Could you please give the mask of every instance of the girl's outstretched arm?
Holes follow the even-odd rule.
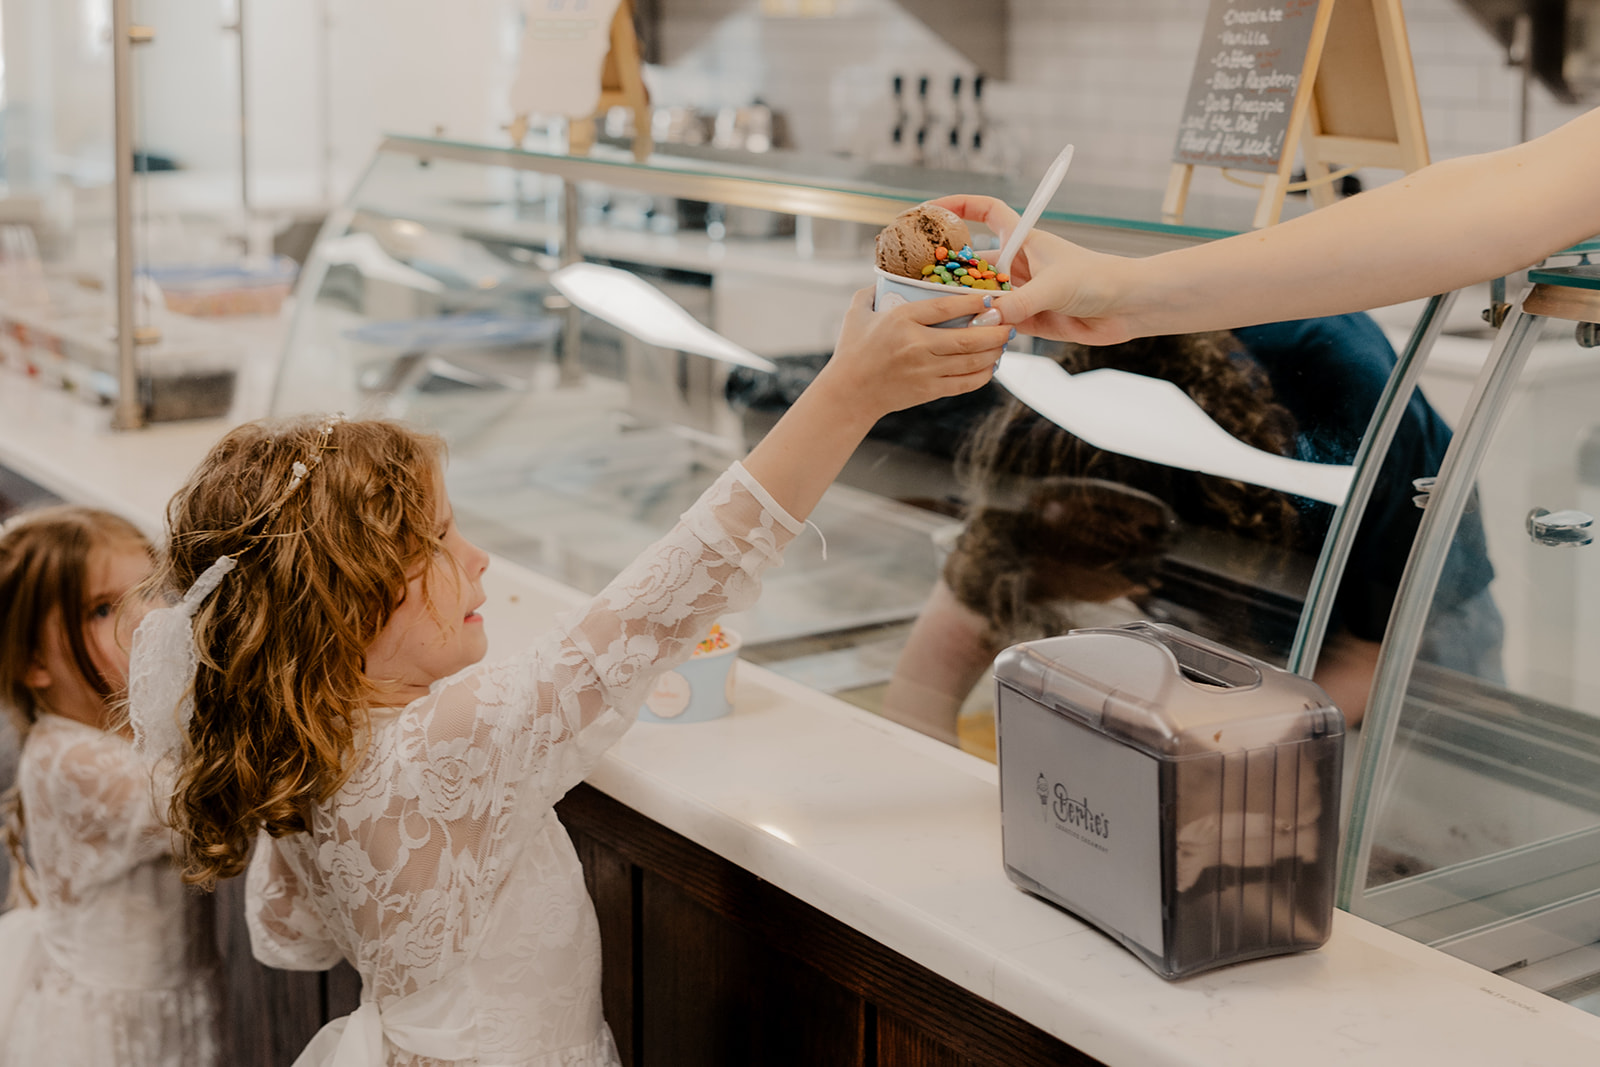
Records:
[[[983,310],[980,294],[941,297],[874,314],[870,289],[861,291],[850,306],[833,359],[747,459],[723,474],[664,537],[645,550],[590,602],[560,617],[553,632],[518,657],[462,673],[433,691],[405,727],[418,732],[401,746],[415,757],[466,749],[486,755],[471,768],[476,778],[462,787],[473,797],[500,798],[511,780],[551,804],[591,770],[607,748],[625,731],[659,675],[688,658],[715,620],[751,608],[759,595],[761,574],[780,560],[783,549],[871,426],[887,412],[975,388],[989,380],[1009,327],[931,329],[930,325]],[[462,805],[468,815],[490,810],[475,803]]]
[[[997,301],[1002,320],[1030,333],[1093,344],[1114,343],[1131,337],[1217,329],[1348,312],[1435,294],[1520,270],[1550,254],[1600,232],[1600,198],[1594,180],[1600,170],[1600,108],[1532,141],[1493,153],[1443,161],[1378,188],[1267,229],[1143,259],[1096,254],[1038,230],[1026,242],[1027,262],[1014,272],[1026,283]],[[938,202],[1001,233],[1017,221],[1009,206],[986,197],[949,197]]]
[[[1003,326],[933,329],[931,325],[984,310],[980,294],[958,295],[908,303],[888,311],[874,312],[872,289],[857,291],[843,324],[835,352],[824,369],[744,461],[744,465],[780,506],[797,519],[805,519],[873,425],[886,414],[942,397],[972,391],[989,381],[1010,331]]]

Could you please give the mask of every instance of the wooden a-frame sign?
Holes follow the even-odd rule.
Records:
[[[1286,193],[1305,188],[1316,207],[1334,202],[1333,181],[1360,167],[1396,169],[1409,173],[1427,165],[1429,158],[1412,61],[1400,0],[1260,0],[1254,8],[1241,7],[1239,0],[1213,0],[1208,32],[1224,42],[1243,41],[1244,49],[1226,47],[1210,58],[1204,41],[1186,109],[1185,127],[1197,127],[1208,118],[1213,128],[1220,122],[1212,112],[1238,102],[1240,97],[1211,92],[1204,66],[1227,67],[1230,56],[1250,55],[1251,45],[1273,45],[1269,38],[1275,26],[1293,27],[1293,18],[1312,17],[1308,42],[1274,163],[1251,166],[1192,152],[1193,161],[1184,161],[1185,134],[1182,130],[1162,209],[1164,222],[1181,222],[1195,165],[1237,166],[1266,172],[1252,225],[1258,228],[1279,222]],[[1291,185],[1290,179],[1298,151],[1303,157],[1307,181]],[[1228,78],[1228,73],[1211,73],[1210,79]],[[1254,54],[1273,55],[1265,47]]]
[[[636,160],[643,162],[653,151],[652,116],[647,89],[643,81],[639,46],[635,29],[632,0],[621,0],[613,17],[609,51],[604,61],[599,102],[594,116],[571,119],[569,123],[569,153],[576,155],[586,155],[594,143],[596,121],[615,105],[631,109],[634,118],[633,153]]]
[[[634,113],[633,155],[642,162],[653,150],[649,94],[643,80],[639,45],[634,24],[633,0],[620,0],[614,11],[609,28],[608,50],[602,62],[600,88],[594,108],[589,114],[569,117],[568,134],[568,151],[574,155],[587,155],[596,140],[596,123],[614,106],[626,107]],[[525,102],[523,108],[506,127],[514,145],[521,145],[530,125]]]

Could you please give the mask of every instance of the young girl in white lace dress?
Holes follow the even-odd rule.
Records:
[[[56,506],[20,516],[0,533],[0,695],[24,740],[5,836],[13,855],[13,910],[0,918],[0,1064],[4,1067],[205,1067],[217,1061],[215,950],[208,918],[210,901],[184,886],[173,863],[174,838],[161,819],[150,771],[121,729],[113,705],[126,681],[128,636],[137,613],[118,604],[152,569],[152,548],[136,528],[113,515],[85,508]]]
[[[134,714],[153,751],[175,748],[179,770],[172,817],[186,840],[189,878],[204,885],[248,867],[248,919],[258,959],[284,968],[319,969],[349,959],[364,981],[360,1010],[323,1028],[299,1064],[613,1065],[620,1061],[601,1012],[599,930],[576,854],[552,807],[628,728],[657,674],[686,659],[719,616],[751,606],[761,579],[869,428],[885,413],[987,383],[1008,331],[1004,328],[934,329],[927,325],[982,310],[978,295],[945,297],[874,315],[866,290],[856,296],[831,363],[748,458],[725,473],[669,532],[587,605],[562,616],[549,634],[506,662],[476,666],[485,651],[482,578],[489,559],[454,524],[437,440],[390,422],[306,419],[248,425],[226,435],[171,504],[166,590],[190,590],[186,610],[155,613],[134,640]],[[199,651],[192,689],[174,668],[187,646]]]

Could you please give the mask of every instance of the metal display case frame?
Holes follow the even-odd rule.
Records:
[[[1535,347],[1554,319],[1574,323],[1578,345],[1594,348],[1600,338],[1600,267],[1582,265],[1532,270],[1525,295],[1511,302],[1427,502],[1375,675],[1352,791],[1337,905],[1436,948],[1570,1002],[1600,990],[1600,717],[1488,683],[1480,684],[1419,660],[1419,647],[1462,515],[1475,507],[1477,478]],[[1537,796],[1592,817],[1479,856],[1386,881],[1374,874],[1383,821],[1394,814],[1403,777],[1398,754],[1402,745],[1518,795]],[[1536,507],[1526,518],[1533,543],[1560,549],[1587,544],[1593,518],[1574,509],[1552,514]],[[1434,812],[1442,825],[1451,815]]]

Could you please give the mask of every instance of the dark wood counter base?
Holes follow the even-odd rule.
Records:
[[[1089,1067],[1098,1063],[1046,1033],[588,786],[580,784],[556,808],[579,851],[602,927],[605,1012],[628,1067],[750,1067],[772,1065],[863,1067],[1018,1067],[1047,1064]]]

